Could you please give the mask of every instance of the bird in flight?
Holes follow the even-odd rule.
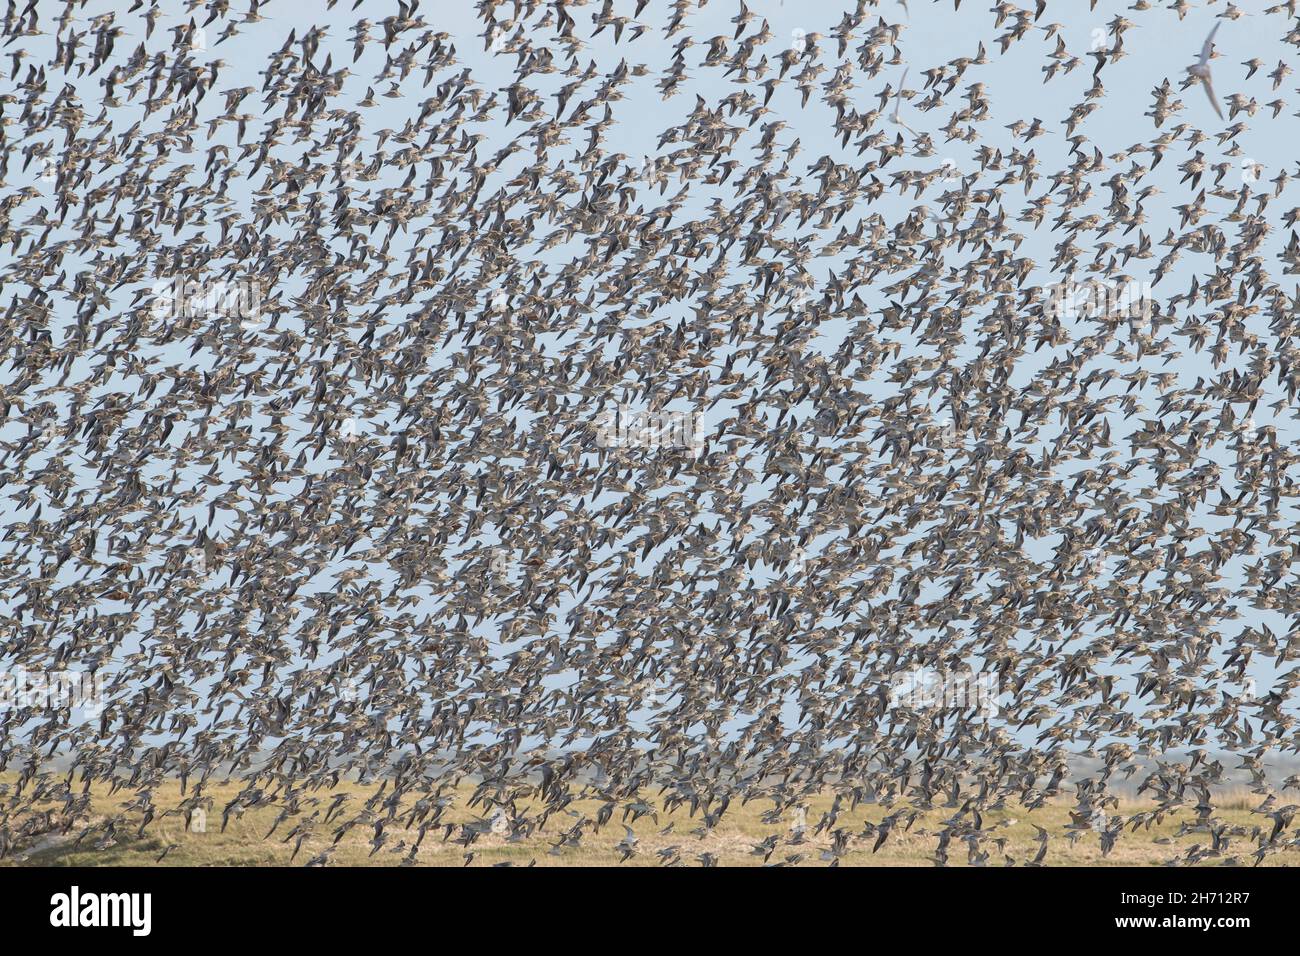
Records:
[[[895,99],[894,109],[889,118],[890,122],[899,125],[908,130],[914,135],[918,135],[914,129],[901,118],[901,104],[904,87],[909,69],[905,68]]]
[[[1006,859],[1038,866],[1086,840],[1105,853],[1177,812],[1204,842],[1183,861],[1297,857],[1300,833],[1281,781],[1300,728],[1300,546],[1300,292],[1300,178],[1292,174],[1294,1],[1250,14],[1252,57],[1221,104],[1211,75],[1220,16],[1188,69],[1176,46],[1149,96],[1114,95],[1123,56],[1151,55],[1192,3],[1139,1],[1093,34],[1091,79],[1062,82],[1087,59],[1046,10],[1078,12],[1080,0],[916,5],[942,12],[951,50],[912,40],[909,2],[791,3],[788,16],[745,0],[488,0],[475,4],[310,0],[9,0],[0,40],[0,861],[77,829],[87,849],[133,841],[158,863],[178,863],[211,814],[309,866],[356,860],[482,864],[529,841],[542,863],[594,849],[631,863],[845,863],[928,839],[930,860],[985,865],[1009,837],[1001,822],[1074,797],[1070,827],[1040,816]],[[1215,816],[1214,790],[1254,789],[1258,824]],[[758,800],[767,832],[728,837],[739,809]],[[1173,94],[1201,83],[1223,128]],[[75,779],[134,800],[92,800]]]
[[[1213,54],[1213,41],[1218,29],[1221,24],[1216,22],[1203,44],[1196,64],[1188,68],[1188,73],[1199,80],[1205,90],[1211,105],[1220,119],[1224,117],[1212,84],[1212,77],[1209,62]]]

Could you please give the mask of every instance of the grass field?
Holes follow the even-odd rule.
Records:
[[[763,853],[754,847],[777,835],[768,864],[828,866],[830,834],[812,832],[831,802],[830,796],[808,802],[804,834],[794,834],[790,815],[773,820],[771,803],[733,804],[714,828],[706,833],[698,813],[693,819],[685,808],[636,821],[636,852],[621,865],[619,845],[625,838],[621,805],[597,832],[587,827],[578,845],[554,847],[582,815],[594,819],[604,803],[593,800],[579,801],[549,819],[542,831],[517,839],[491,832],[488,817],[466,806],[473,792],[468,786],[460,790],[439,821],[458,825],[432,827],[411,859],[419,827],[406,830],[400,820],[386,824],[384,844],[375,849],[372,825],[357,825],[344,833],[327,860],[330,865],[425,865],[650,866],[673,862],[693,866],[708,862],[723,866],[764,865]],[[156,817],[138,836],[141,812],[127,808],[133,794],[92,793],[92,819],[102,821],[123,810],[132,824],[105,840],[101,824],[76,844],[83,827],[61,835],[57,815],[35,827],[36,838],[5,858],[0,865],[75,866],[302,866],[332,845],[340,823],[354,817],[376,788],[348,785],[304,797],[302,815],[287,819],[267,838],[280,810],[265,806],[231,816],[222,832],[222,809],[240,789],[235,785],[210,786],[205,832],[186,831],[182,815],[162,810],[180,803],[179,785],[171,783],[155,794]],[[1038,854],[1037,825],[1051,834],[1044,865],[1160,865],[1183,860],[1192,847],[1208,848],[1213,840],[1206,830],[1179,833],[1195,816],[1191,808],[1178,810],[1136,833],[1126,830],[1110,853],[1103,858],[1098,831],[1072,825],[1069,804],[1062,802],[1027,812],[1020,808],[984,814],[982,828],[1005,843],[991,848],[987,865],[1026,864]],[[956,811],[946,808],[927,811],[905,832],[899,824],[876,854],[871,852],[876,836],[867,828],[892,811],[866,804],[839,816],[834,826],[851,832],[840,866],[931,866],[941,824]],[[1244,791],[1220,802],[1219,819],[1238,831],[1224,852],[1200,865],[1219,865],[1231,858],[1244,865],[1254,865],[1252,829],[1271,829],[1271,818],[1251,811],[1262,798]],[[968,866],[967,844],[955,839],[948,846],[949,865]],[[1300,864],[1300,851],[1289,849],[1266,858],[1262,865]],[[299,835],[293,828],[315,812],[318,823],[293,855]],[[328,823],[320,823],[336,795],[348,795],[342,811]],[[1151,804],[1136,802],[1119,805],[1123,815],[1153,808]],[[481,835],[466,847],[462,824],[469,824]]]

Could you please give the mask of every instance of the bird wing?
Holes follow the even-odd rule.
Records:
[[[1205,40],[1199,56],[1199,61],[1201,65],[1207,64],[1211,54],[1214,37],[1222,21],[1214,23],[1215,24]]]
[[[1211,78],[1207,76],[1203,78],[1202,83],[1213,108],[1221,120],[1224,118],[1223,114],[1212,85]]]

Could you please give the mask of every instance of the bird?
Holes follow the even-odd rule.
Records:
[[[901,102],[908,71],[905,69],[900,82],[899,87],[894,98],[895,103],[893,112],[890,115],[890,122],[903,126],[906,129],[916,135],[915,131],[902,119],[900,114],[901,108]]]

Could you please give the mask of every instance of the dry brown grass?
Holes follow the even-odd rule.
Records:
[[[343,813],[325,825],[318,825],[294,856],[293,840],[285,840],[301,816],[282,822],[274,835],[267,838],[279,808],[258,808],[232,817],[222,831],[222,809],[240,789],[234,784],[211,786],[206,832],[188,832],[179,813],[162,813],[138,836],[139,811],[128,812],[131,828],[120,827],[110,844],[97,827],[77,845],[78,828],[65,835],[52,830],[4,861],[5,865],[80,866],[152,866],[170,845],[161,865],[214,866],[299,866],[333,845],[339,823],[352,818],[376,788],[351,784],[309,795],[303,816],[323,816],[336,792],[350,795]],[[693,819],[685,808],[636,821],[637,851],[623,866],[661,865],[660,851],[673,847],[682,864],[698,865],[707,853],[723,866],[762,865],[764,858],[754,847],[776,833],[781,839],[767,862],[827,866],[830,835],[811,833],[832,800],[825,795],[808,802],[806,836],[796,842],[786,818],[776,823],[763,821],[771,803],[733,804],[716,827],[706,832],[698,814]],[[1005,844],[992,852],[987,865],[1024,864],[1038,852],[1035,824],[1052,834],[1046,865],[1159,865],[1183,858],[1193,846],[1209,847],[1210,835],[1204,831],[1179,834],[1180,825],[1193,821],[1191,808],[1176,811],[1136,833],[1126,831],[1109,855],[1102,856],[1099,834],[1091,829],[1071,829],[1070,805],[1059,801],[1029,812],[1021,809],[986,813],[982,827]],[[458,844],[461,827],[431,829],[418,850],[416,864],[438,866],[487,865],[590,866],[619,865],[624,834],[621,805],[601,830],[587,830],[579,846],[555,848],[560,834],[575,824],[580,814],[594,819],[603,803],[584,799],[549,819],[542,831],[520,840],[485,832],[468,847]],[[864,805],[840,815],[834,826],[854,833],[840,866],[932,866],[938,832],[953,809],[932,810],[920,816],[907,831],[896,828],[879,852],[871,853],[875,837],[864,829],[890,812],[880,807]],[[372,825],[351,827],[338,841],[328,862],[338,865],[398,865],[407,855],[418,833],[396,821],[386,826],[386,844],[374,849]],[[1227,795],[1219,802],[1220,820],[1247,829],[1272,826],[1270,818],[1251,812],[1261,799],[1245,790]],[[444,823],[462,824],[485,820],[484,809],[467,806],[473,788],[464,787],[442,818]],[[93,814],[99,822],[123,810],[132,794],[93,792]],[[1244,835],[1232,838],[1227,853],[1206,863],[1222,863],[1227,856],[1252,865],[1255,844]],[[169,784],[154,795],[157,808],[174,808],[180,800],[179,784]],[[966,843],[954,840],[948,850],[951,865],[968,865]],[[1295,850],[1268,856],[1263,865],[1290,865],[1300,861]],[[1121,815],[1152,809],[1151,803],[1121,803]]]

